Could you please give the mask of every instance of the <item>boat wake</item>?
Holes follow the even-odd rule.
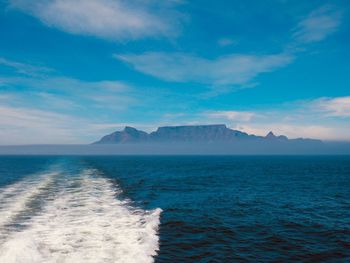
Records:
[[[132,202],[118,198],[122,191],[112,181],[103,177],[96,169],[84,169],[78,174],[73,175],[60,172],[52,172],[38,176],[34,179],[26,179],[0,190],[0,262],[15,263],[74,262],[153,262],[159,246],[158,228],[160,223],[160,217],[161,209],[148,211],[132,206]]]

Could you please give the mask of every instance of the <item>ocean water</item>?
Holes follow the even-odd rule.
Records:
[[[350,156],[345,156],[209,156],[75,156],[70,157],[16,156],[1,156],[0,161],[0,262],[12,263],[81,262],[350,262]]]

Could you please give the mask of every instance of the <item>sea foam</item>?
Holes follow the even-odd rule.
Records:
[[[35,183],[23,183],[27,187],[26,191],[20,191],[14,200],[9,199],[7,206],[5,200],[1,211],[8,211],[5,218],[1,213],[0,218],[7,222],[22,210],[26,209],[29,200],[35,198],[43,191],[48,189],[55,194],[43,203],[40,211],[25,222],[25,227],[17,231],[11,231],[0,244],[0,262],[33,263],[68,262],[66,263],[93,262],[153,262],[159,246],[158,228],[160,223],[161,208],[149,211],[135,207],[131,201],[120,199],[121,190],[116,184],[100,175],[96,169],[85,169],[78,175],[55,176],[53,173]],[[6,191],[11,193],[10,186]],[[3,226],[0,231],[5,231]],[[18,186],[14,185],[13,190]]]
[[[4,235],[9,229],[9,225],[15,223],[16,219],[28,209],[30,208],[30,202],[36,199],[41,194],[45,191],[47,191],[54,178],[58,173],[51,172],[49,173],[45,173],[38,175],[34,178],[27,178],[19,182],[15,183],[0,190],[0,242]]]

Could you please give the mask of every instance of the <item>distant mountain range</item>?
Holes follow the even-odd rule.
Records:
[[[265,136],[250,135],[244,132],[227,128],[227,126],[223,124],[219,124],[215,125],[204,125],[182,126],[171,126],[159,127],[156,131],[149,133],[127,126],[121,131],[117,131],[103,137],[98,141],[93,144],[127,144],[150,143],[223,143],[246,142],[262,142],[281,143],[285,142],[290,143],[294,142],[299,143],[314,143],[318,144],[322,142],[320,140],[297,138],[299,139],[288,139],[285,135],[277,136],[270,132]]]
[[[316,155],[325,154],[350,155],[350,142],[333,142],[299,138],[297,139],[290,139],[283,135],[277,136],[270,132],[265,136],[250,135],[244,132],[227,128],[225,125],[219,125],[205,125],[183,126],[159,127],[156,131],[149,133],[130,127],[125,127],[122,131],[117,131],[105,136],[98,141],[92,144],[68,145],[16,145],[0,146],[0,155],[28,155],[32,154],[37,155]]]

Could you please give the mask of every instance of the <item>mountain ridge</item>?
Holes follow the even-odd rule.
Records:
[[[103,136],[100,140],[93,143],[94,144],[118,144],[141,143],[173,143],[177,142],[188,143],[203,143],[228,142],[232,143],[238,141],[242,142],[247,141],[257,142],[261,141],[278,142],[316,142],[321,143],[321,140],[300,138],[294,139],[290,139],[286,136],[282,135],[277,136],[271,131],[265,136],[256,135],[228,128],[225,124],[214,124],[210,125],[193,125],[171,126],[166,126],[158,127],[155,131],[148,133],[133,127],[127,126],[121,131],[116,131],[110,134]]]

